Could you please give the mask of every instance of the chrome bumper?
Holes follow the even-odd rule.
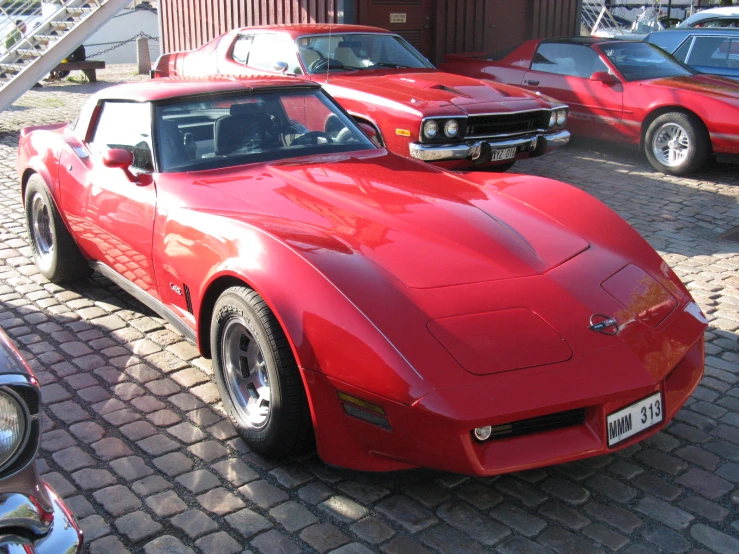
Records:
[[[438,145],[415,143],[410,143],[410,154],[412,158],[424,161],[430,161],[469,160],[476,161],[480,158],[484,144],[488,145],[493,152],[514,147],[518,148],[520,152],[529,152],[535,156],[543,154],[555,148],[566,145],[570,140],[571,135],[568,131],[563,130],[550,134],[529,136],[501,141],[480,141],[473,143],[466,143],[455,145]]]
[[[60,498],[46,483],[41,483],[51,503],[51,513],[45,512],[38,503],[24,495],[15,493],[0,497],[0,552],[7,554],[75,554],[82,549],[82,533],[74,517]],[[33,533],[45,532],[38,538],[31,539],[13,534],[6,534],[6,528],[27,529]]]

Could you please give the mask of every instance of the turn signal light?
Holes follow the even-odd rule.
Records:
[[[341,391],[336,391],[342,403],[343,408],[346,414],[386,429],[391,429],[390,423],[385,415],[385,411],[381,406],[353,396]]]

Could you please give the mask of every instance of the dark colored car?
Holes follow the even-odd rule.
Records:
[[[679,28],[652,33],[644,40],[663,49],[699,73],[719,75],[739,80],[739,28]]]
[[[41,435],[42,408],[40,387],[33,373],[4,333],[0,330],[0,553],[74,554],[82,548],[82,533],[72,513],[50,486],[39,475],[35,461]]]

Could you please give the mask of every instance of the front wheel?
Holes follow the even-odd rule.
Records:
[[[217,385],[226,411],[235,427],[250,448],[267,456],[279,457],[301,450],[309,441],[311,434],[311,419],[300,373],[285,334],[271,310],[256,292],[245,287],[233,287],[226,290],[215,303],[211,328],[211,348]]]
[[[661,115],[652,122],[646,131],[644,144],[646,155],[651,165],[660,172],[673,175],[683,175],[695,171],[704,165],[711,153],[710,138],[701,121],[695,115],[679,112],[674,112]]]

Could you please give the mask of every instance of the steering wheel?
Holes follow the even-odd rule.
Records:
[[[309,66],[309,70],[314,73],[321,71],[330,67],[331,68],[342,69],[345,67],[343,63],[335,59],[326,58],[322,58],[315,61]]]
[[[292,141],[291,146],[310,145],[319,145],[319,138],[325,139],[327,143],[332,143],[334,142],[330,135],[324,132],[320,131],[314,131],[303,134]]]

